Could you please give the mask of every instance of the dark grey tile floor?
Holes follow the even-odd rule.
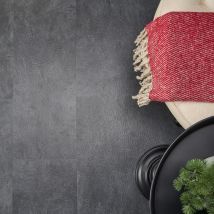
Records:
[[[164,104],[153,103],[147,107],[139,109],[131,98],[137,91],[139,87],[132,70],[132,57],[133,41],[141,29],[152,19],[159,0],[27,0],[0,0],[0,142],[0,214],[143,214],[149,214],[148,203],[140,194],[135,186],[133,173],[137,159],[145,151],[154,145],[170,143],[183,130],[176,126],[173,118]]]

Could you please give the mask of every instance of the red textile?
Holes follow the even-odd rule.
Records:
[[[152,78],[152,88],[149,94],[149,99],[157,101],[186,101],[209,102],[214,102],[214,13],[190,12],[171,12],[158,18],[146,26],[146,30],[148,35],[148,47],[149,63],[151,68]]]

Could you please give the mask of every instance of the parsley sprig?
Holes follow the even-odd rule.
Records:
[[[200,212],[198,211],[204,211],[210,214],[214,214],[214,164],[208,165],[205,160],[194,159],[187,162],[186,166],[180,170],[180,173],[177,179],[175,179],[173,183],[174,187],[177,191],[181,192],[180,199],[182,205],[182,209],[184,214],[195,214]]]

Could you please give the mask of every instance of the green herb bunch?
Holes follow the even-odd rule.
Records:
[[[177,179],[174,180],[173,185],[177,191],[181,192],[180,200],[182,204],[183,214],[195,214],[200,212],[198,211],[204,211],[210,214],[214,214],[214,165],[209,165],[203,160],[196,159],[188,161],[185,167],[181,169],[180,173]]]

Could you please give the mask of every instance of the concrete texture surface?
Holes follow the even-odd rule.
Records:
[[[0,123],[0,214],[143,214],[149,214],[148,202],[142,197],[134,183],[134,172],[136,161],[141,154],[154,145],[163,144],[170,144],[182,130],[176,123],[164,104],[154,103],[144,108],[139,109],[131,96],[136,94],[139,88],[132,66],[132,57],[133,41],[142,28],[152,19],[159,0],[153,0],[22,0],[0,0]]]

